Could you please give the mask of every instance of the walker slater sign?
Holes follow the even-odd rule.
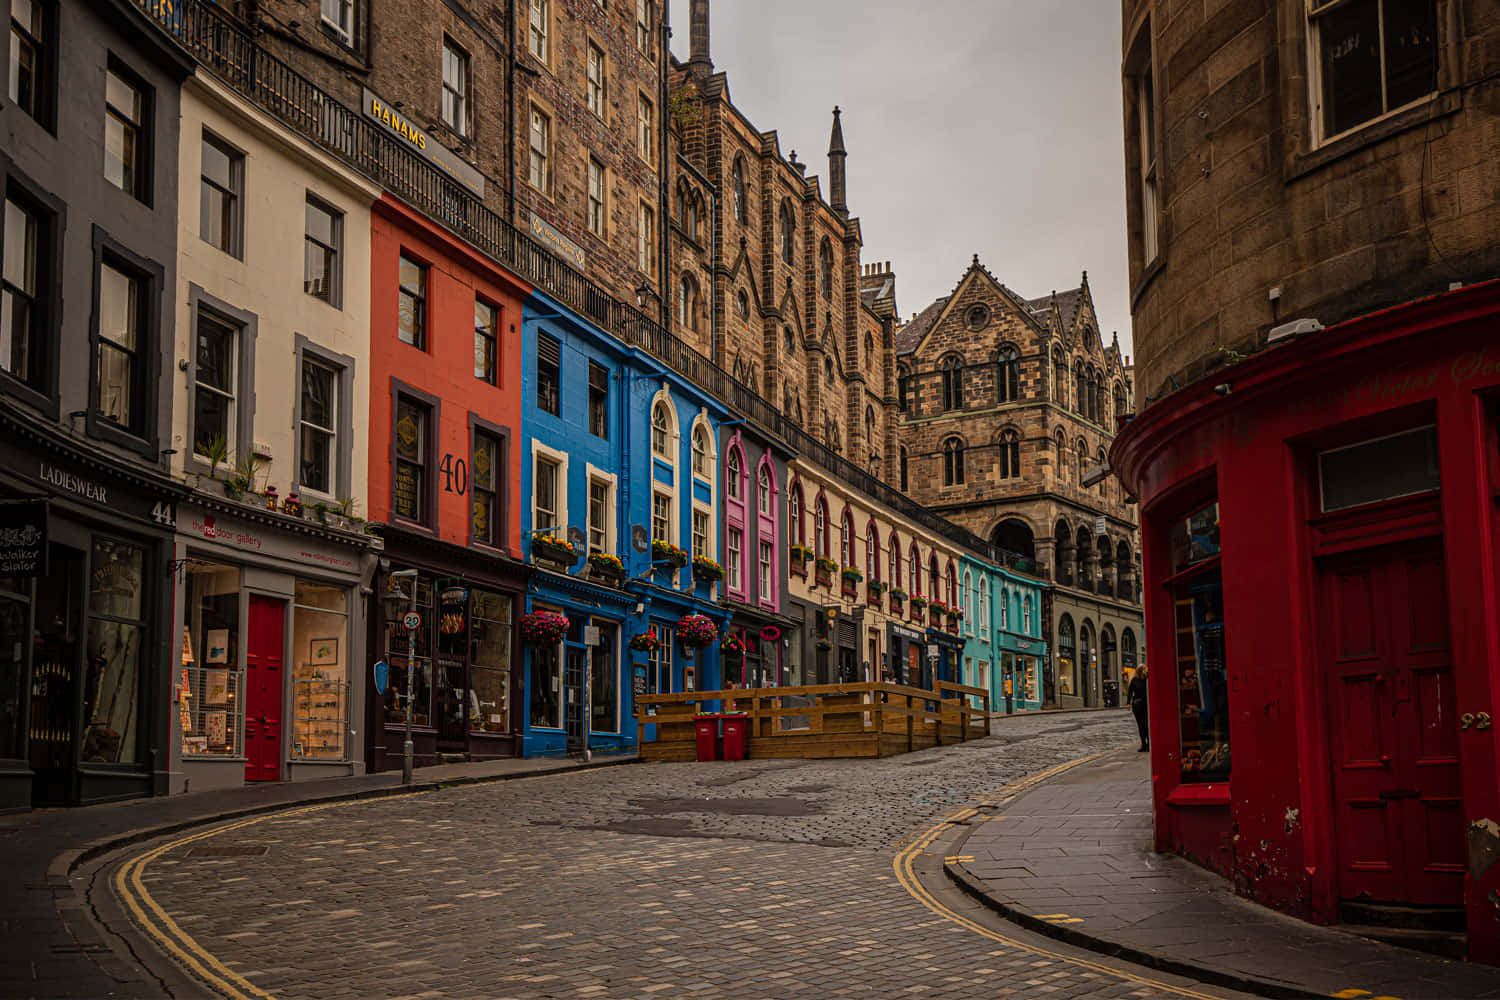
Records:
[[[381,125],[405,146],[436,165],[447,174],[474,191],[481,199],[484,195],[485,179],[480,172],[430,136],[390,104],[367,89],[362,89],[361,112]]]
[[[14,501],[0,501],[0,579],[14,579],[44,576],[47,570],[48,537],[47,533],[48,509],[47,500],[18,500]]]

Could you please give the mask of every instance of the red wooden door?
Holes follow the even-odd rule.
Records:
[[[285,606],[281,601],[252,595],[249,604],[245,708],[246,781],[274,781],[280,779],[283,697],[283,661]]]
[[[1439,542],[1348,556],[1324,567],[1322,575],[1325,679],[1329,714],[1329,754],[1334,776],[1340,896],[1416,904],[1462,904],[1464,830],[1444,565]]]

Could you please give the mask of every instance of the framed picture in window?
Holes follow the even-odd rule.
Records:
[[[315,638],[311,640],[309,658],[311,664],[316,666],[327,665],[336,665],[339,661],[339,640],[336,636],[328,638]]]
[[[205,690],[204,705],[221,705],[227,702],[229,674],[228,670],[220,669],[213,669],[204,671],[204,682]]]
[[[206,649],[204,659],[207,664],[224,664],[228,662],[229,629],[208,629],[206,635]]]
[[[213,747],[227,745],[228,740],[227,725],[228,720],[227,713],[222,711],[213,711],[205,713],[205,729],[209,746]]]

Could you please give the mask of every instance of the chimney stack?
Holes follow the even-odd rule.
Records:
[[[710,37],[709,0],[691,0],[690,19],[690,57],[688,65],[696,75],[705,76],[712,74],[713,66],[710,55]]]
[[[840,109],[836,106],[833,111],[833,122],[828,156],[830,165],[830,206],[841,216],[847,218],[848,214],[846,195],[846,163],[847,153],[845,149],[840,117]]]

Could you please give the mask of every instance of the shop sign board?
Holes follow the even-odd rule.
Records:
[[[577,269],[586,271],[587,257],[583,248],[541,217],[533,213],[530,217],[530,231],[532,236],[565,259]]]
[[[636,664],[633,668],[632,688],[634,697],[638,699],[647,694],[647,673],[646,666],[642,664]]]
[[[0,558],[0,579],[18,579],[44,576],[47,572],[48,538],[48,507],[46,499],[0,501]]]
[[[449,175],[475,192],[482,199],[484,195],[484,177],[476,168],[465,162],[439,142],[435,140],[397,109],[366,88],[362,92],[361,110],[364,115],[376,122],[402,142],[403,146],[433,163]]]
[[[176,503],[138,488],[128,487],[113,479],[102,477],[99,473],[71,468],[65,463],[49,457],[42,457],[8,440],[0,440],[0,466],[18,478],[23,478],[51,494],[116,514],[149,522],[159,527],[170,529],[176,524]]]

